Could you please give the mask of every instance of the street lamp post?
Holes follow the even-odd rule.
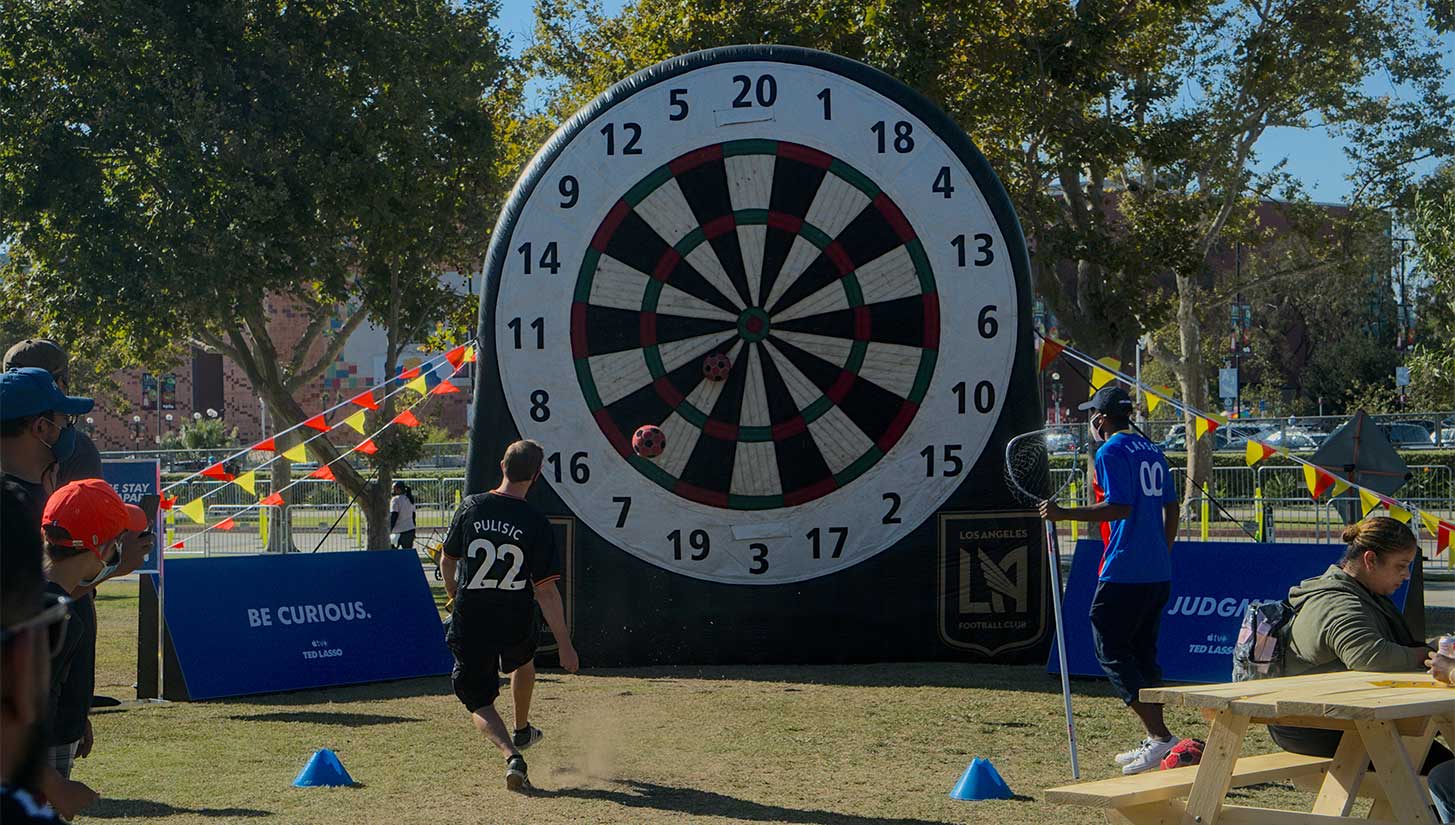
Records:
[[[1052,384],[1053,412],[1054,423],[1058,425],[1062,423],[1061,418],[1061,395],[1062,391],[1061,376],[1059,372],[1054,372],[1051,374]]]

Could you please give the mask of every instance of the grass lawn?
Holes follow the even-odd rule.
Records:
[[[96,749],[74,774],[101,792],[104,798],[77,822],[468,823],[733,822],[868,825],[872,823],[1102,823],[1100,812],[1045,804],[1043,789],[1069,781],[1059,683],[1037,667],[910,664],[861,666],[669,668],[542,673],[532,718],[548,736],[527,754],[539,795],[524,798],[504,790],[502,761],[474,731],[444,677],[384,684],[96,713]],[[1139,739],[1132,720],[1101,681],[1074,682],[1084,779],[1114,776],[1111,756]],[[97,693],[133,698],[136,585],[119,583],[101,589]],[[967,804],[947,798],[949,787],[974,755],[991,758],[1021,799]],[[295,789],[290,783],[315,747],[332,747],[360,786],[342,789]],[[1308,799],[1286,787],[1268,786],[1245,792],[1244,797],[1275,805]],[[1206,735],[1206,726],[1189,713],[1173,712],[1172,728],[1184,735]],[[1273,749],[1262,732],[1251,747]]]

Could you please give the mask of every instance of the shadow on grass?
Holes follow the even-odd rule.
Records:
[[[795,686],[812,685],[856,687],[939,687],[1054,694],[1061,692],[1059,678],[1040,665],[1019,666],[937,662],[917,663],[810,665],[661,666],[634,668],[583,668],[578,677],[601,677],[673,680],[780,682]],[[1073,692],[1083,696],[1114,696],[1106,679],[1072,676]]]
[[[211,818],[226,818],[230,819],[267,817],[273,815],[270,811],[242,808],[204,808],[196,809],[179,807],[157,801],[110,798],[103,798],[84,811],[84,818],[114,819],[135,817],[156,818],[183,815]]]
[[[245,702],[252,705],[269,706],[307,706],[325,703],[369,702],[386,700],[428,697],[446,697],[454,695],[448,675],[441,675],[385,682],[333,687],[323,687],[307,690],[242,697],[233,697],[220,700],[226,702]]]
[[[814,809],[801,809],[755,802],[699,789],[669,786],[634,780],[618,781],[619,789],[563,788],[552,791],[536,790],[531,795],[614,803],[627,808],[641,808],[687,814],[706,815],[742,821],[784,823],[791,825],[935,825],[932,820],[856,816],[837,812]]]
[[[416,718],[385,715],[354,713],[307,711],[292,711],[228,716],[229,720],[247,722],[282,722],[357,727],[422,722],[427,720]]]

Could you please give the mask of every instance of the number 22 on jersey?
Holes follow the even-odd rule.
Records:
[[[475,574],[465,588],[472,590],[482,590],[495,589],[507,591],[519,591],[525,587],[525,582],[520,576],[524,561],[524,553],[518,546],[511,544],[496,545],[487,539],[479,538],[468,544],[466,555],[473,565],[479,559]],[[510,564],[503,577],[495,578],[490,576],[498,561]]]

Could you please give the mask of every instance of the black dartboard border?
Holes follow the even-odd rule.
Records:
[[[922,94],[879,69],[839,55],[800,47],[758,44],[720,47],[686,54],[651,66],[610,87],[561,125],[532,159],[512,190],[494,228],[487,254],[477,322],[477,360],[465,494],[484,492],[499,483],[499,461],[505,447],[521,433],[503,393],[496,350],[495,313],[502,274],[509,255],[509,239],[522,212],[536,188],[567,145],[598,117],[626,98],[688,72],[711,66],[742,62],[765,61],[818,68],[854,81],[896,102],[930,128],[968,170],[982,194],[1006,244],[1017,294],[1017,342],[1005,399],[977,465],[987,456],[998,457],[1017,378],[1028,370],[1035,351],[1031,343],[1029,257],[1020,225],[1009,197],[1000,180],[968,135],[942,110]],[[973,467],[946,503],[952,500],[973,476]],[[564,509],[580,519],[567,505]],[[1035,388],[1033,372],[1029,378]]]

